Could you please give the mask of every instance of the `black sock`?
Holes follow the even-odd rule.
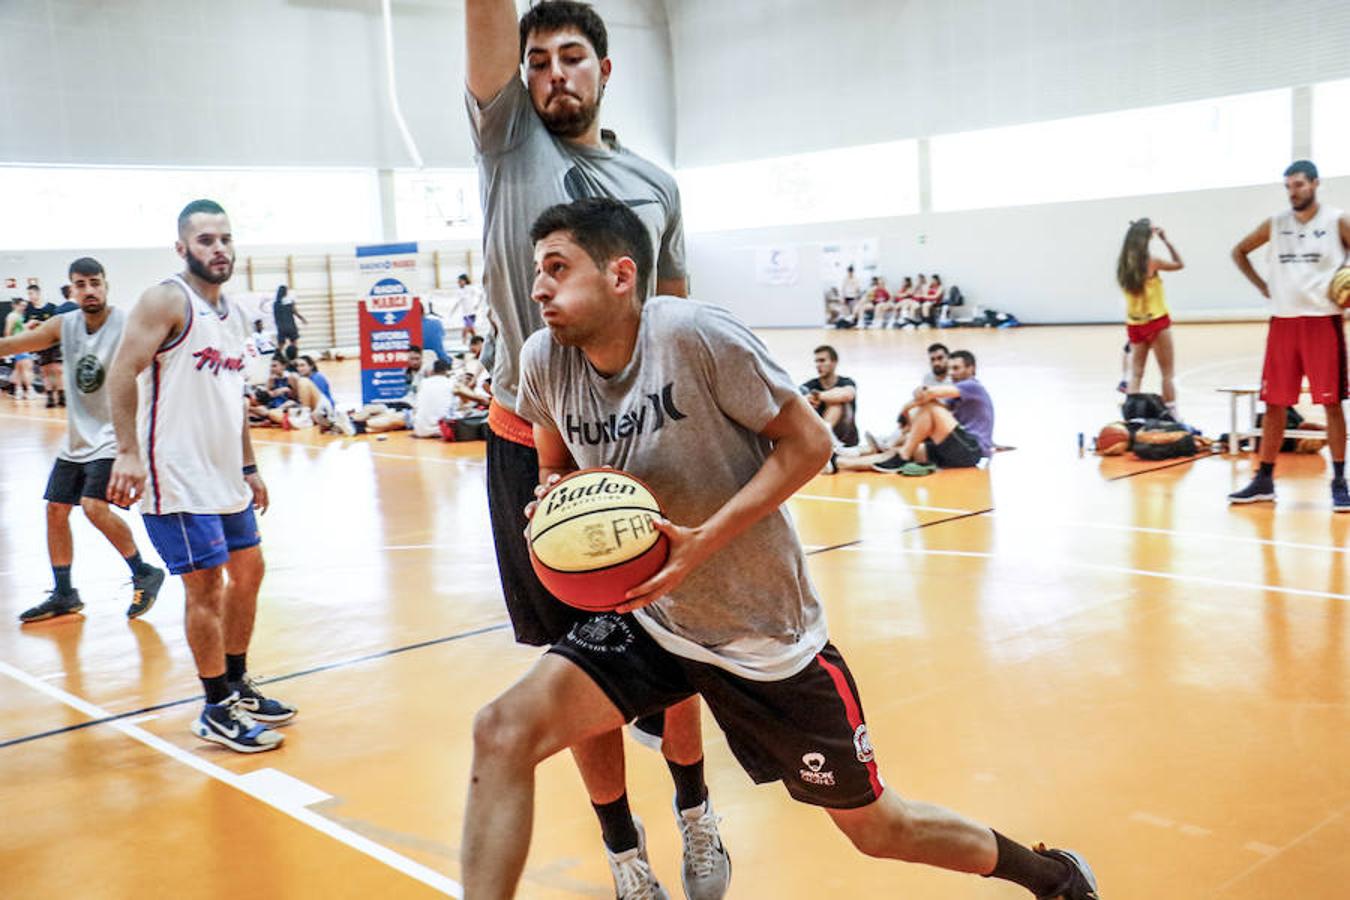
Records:
[[[707,797],[707,791],[704,779],[704,761],[701,757],[695,764],[682,765],[667,759],[667,764],[675,784],[676,792],[676,807],[680,810],[692,809],[703,804]]]
[[[230,654],[226,653],[226,666],[227,664],[226,677],[229,682],[237,682],[242,681],[247,671],[246,660],[246,653],[242,654]]]
[[[206,703],[219,704],[229,696],[229,692],[226,675],[222,674],[214,677],[199,677],[205,692]]]
[[[1274,463],[1261,462],[1259,466],[1258,477],[1273,478]]]
[[[1345,479],[1345,460],[1333,460],[1332,464],[1333,468],[1333,478],[1338,480]]]
[[[55,589],[58,594],[65,595],[70,593],[73,589],[71,578],[71,565],[64,566],[52,566],[55,583]]]
[[[629,806],[626,793],[613,802],[605,804],[592,804],[601,825],[604,843],[611,853],[619,853],[636,848],[639,842],[637,830]]]
[[[1067,863],[1051,857],[1038,854],[994,831],[998,852],[998,859],[994,870],[987,877],[1010,881],[1030,890],[1037,897],[1054,896],[1065,888],[1072,873]]]
[[[138,550],[130,556],[124,557],[124,560],[127,564],[133,577],[137,577],[141,575],[150,568],[143,560]]]

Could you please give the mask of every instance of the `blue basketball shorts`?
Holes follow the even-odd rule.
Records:
[[[213,568],[226,563],[231,553],[258,545],[261,540],[253,508],[249,506],[240,512],[229,514],[196,514],[183,512],[158,515],[143,515],[143,520],[152,544],[171,572],[176,575]]]

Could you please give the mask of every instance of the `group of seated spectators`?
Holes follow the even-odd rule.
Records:
[[[893,291],[888,288],[884,276],[874,276],[865,290],[850,265],[843,283],[838,287],[830,286],[825,297],[827,324],[839,328],[873,327],[912,328],[938,325],[949,304],[949,294],[938,273],[927,276],[920,274],[915,278],[905,277],[902,284]]]
[[[859,430],[857,422],[857,385],[853,379],[837,374],[839,355],[833,346],[823,345],[813,351],[817,377],[802,384],[799,390],[830,427],[836,448],[824,472],[871,470],[909,475],[927,475],[939,468],[966,468],[978,466],[996,449],[993,439],[994,411],[991,397],[976,376],[976,357],[968,350],[950,351],[943,343],[928,346],[929,369],[897,416],[895,429],[881,438]]]
[[[444,437],[447,424],[468,423],[476,427],[484,421],[491,396],[490,373],[480,359],[485,342],[481,336],[473,336],[467,352],[448,359],[416,346],[410,347],[404,372],[405,392],[400,399],[344,410],[335,402],[328,382],[311,356],[301,355],[291,362],[277,352],[270,357],[266,377],[249,389],[249,424],[258,427],[305,428],[318,427],[321,431],[344,435],[410,430],[416,438]]]

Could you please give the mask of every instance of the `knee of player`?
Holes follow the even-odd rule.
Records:
[[[87,517],[92,521],[99,520],[111,514],[107,502],[88,497],[83,497],[80,504],[81,508]]]
[[[534,766],[539,760],[534,748],[538,745],[540,728],[528,718],[523,711],[513,709],[508,699],[498,698],[479,710],[474,719],[473,730],[475,757],[481,760],[488,759],[503,763]]]
[[[62,522],[68,520],[72,509],[71,505],[53,502],[48,502],[46,511],[49,522]]]
[[[915,824],[913,819],[909,816],[903,803],[884,803],[879,801],[868,808],[867,813],[835,820],[858,851],[869,857],[907,861],[915,859]]]

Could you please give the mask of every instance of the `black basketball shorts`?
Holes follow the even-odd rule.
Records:
[[[534,448],[501,438],[489,430],[486,439],[487,484],[490,517],[501,585],[516,639],[520,643],[545,647],[560,639],[575,624],[591,614],[569,606],[552,596],[540,582],[532,567],[524,531],[528,523],[523,509],[535,499],[534,489],[538,482],[538,457]]]
[[[739,764],[757,784],[781,781],[791,796],[801,802],[836,809],[862,808],[876,800],[883,790],[856,687],[841,653],[829,642],[800,672],[778,681],[748,680],[714,665],[693,661],[668,652],[649,636],[633,616],[603,613],[577,623],[549,650],[578,666],[598,685],[627,720],[655,713],[699,693],[723,731]]]
[[[113,459],[97,459],[84,463],[80,463],[58,458],[53,465],[43,498],[50,502],[74,506],[80,505],[82,498],[105,501],[113,463]]]
[[[924,442],[929,461],[944,469],[976,467],[982,458],[982,453],[977,439],[959,424],[939,444],[929,439]]]

